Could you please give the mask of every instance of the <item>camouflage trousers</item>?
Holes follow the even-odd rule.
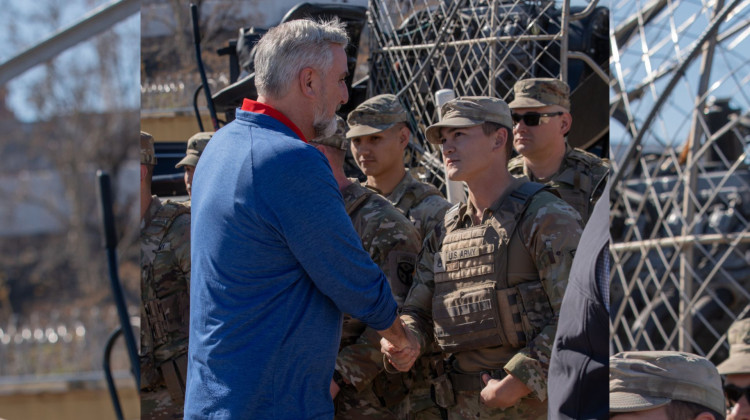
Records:
[[[418,363],[414,370],[406,374],[399,374],[390,377],[391,381],[384,380],[386,374],[382,373],[373,383],[377,382],[381,389],[386,383],[390,384],[390,399],[401,392],[401,400],[386,407],[383,402],[383,398],[379,397],[375,391],[375,386],[371,385],[358,393],[354,387],[347,386],[342,389],[336,399],[336,419],[379,419],[418,420],[442,420],[439,409],[432,400],[428,372],[423,371],[424,365]],[[393,389],[394,378],[401,378],[403,382],[403,388]]]
[[[156,389],[147,391],[141,390],[140,394],[141,408],[141,420],[164,420],[183,419],[183,406],[173,401],[165,386],[158,386]]]
[[[543,420],[547,419],[547,401],[540,401],[534,397],[524,397],[514,406],[504,409],[489,408],[480,401],[480,395],[481,391],[461,391],[455,392],[456,404],[448,409],[448,420],[455,420],[482,419],[505,420],[517,419],[530,420]]]

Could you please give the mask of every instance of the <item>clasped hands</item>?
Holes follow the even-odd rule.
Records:
[[[381,351],[385,356],[389,363],[399,371],[406,372],[410,370],[420,353],[421,347],[416,337],[406,326],[402,320],[398,320],[399,327],[395,334],[388,335],[382,334],[383,337],[380,342],[381,346]]]

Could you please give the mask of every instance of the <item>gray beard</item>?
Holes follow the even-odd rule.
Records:
[[[337,125],[335,116],[329,120],[321,120],[316,115],[313,125],[315,138],[327,138],[332,136],[336,133]]]

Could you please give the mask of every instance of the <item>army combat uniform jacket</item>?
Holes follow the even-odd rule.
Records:
[[[407,169],[405,176],[394,189],[386,198],[412,222],[419,232],[420,238],[424,239],[427,233],[434,229],[435,225],[441,223],[446,210],[452,206],[433,185],[421,182],[414,178]],[[379,193],[380,192],[371,187],[368,187]]]
[[[190,219],[189,208],[181,203],[169,202],[163,204],[154,196],[141,224],[141,360],[142,408],[142,418],[172,418],[163,416],[170,412],[181,413],[184,400],[184,382],[186,374],[188,335],[190,263]]]
[[[347,213],[351,219],[355,230],[362,240],[363,247],[387,277],[395,300],[401,306],[411,286],[412,275],[421,243],[420,237],[416,229],[409,220],[390,204],[385,198],[355,182],[342,191]],[[383,406],[383,402],[392,403],[391,396],[382,395],[385,377],[380,349],[380,337],[377,332],[358,320],[345,315],[344,319],[341,346],[336,362],[336,374],[350,383],[353,388],[343,386],[337,399],[337,416],[349,418],[361,418],[363,412],[387,411]]]
[[[402,318],[416,335],[423,350],[435,339],[450,358],[443,375],[435,380],[437,402],[448,410],[449,418],[461,418],[466,410],[488,410],[483,414],[495,418],[537,418],[546,416],[546,378],[560,307],[572,261],[582,229],[581,219],[575,210],[538,184],[528,182],[527,178],[515,178],[503,195],[483,214],[481,223],[475,226],[470,215],[474,212],[470,202],[448,210],[443,225],[428,235],[419,256],[413,285],[402,310]],[[477,403],[482,386],[478,375],[485,370],[498,380],[509,372],[528,386],[533,393],[515,406],[504,411],[477,407],[463,407],[468,400]],[[528,404],[535,405],[533,410],[526,410]]]
[[[605,185],[610,166],[608,160],[599,158],[595,155],[577,148],[573,148],[566,143],[566,148],[562,163],[558,171],[548,178],[544,179],[536,178],[524,164],[523,156],[517,156],[509,161],[508,168],[513,176],[525,176],[534,181],[550,186],[560,194],[561,198],[577,210],[581,216],[585,224],[588,220],[593,210],[595,204],[601,195]]]

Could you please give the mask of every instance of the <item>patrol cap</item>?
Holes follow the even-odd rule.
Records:
[[[349,126],[349,130],[346,134],[347,138],[357,137],[375,134],[388,129],[397,123],[407,121],[407,113],[395,95],[389,94],[382,94],[373,97],[363,102],[349,113],[347,120]]]
[[[199,132],[188,138],[187,145],[186,156],[179,162],[175,166],[176,169],[186,165],[195,166],[197,165],[199,158],[214,133],[215,132]]]
[[[556,78],[531,78],[517,81],[513,87],[514,93],[514,99],[509,105],[510,108],[533,108],[553,105],[557,105],[561,106],[567,110],[570,110],[570,103],[569,98],[570,90],[568,84]]]
[[[141,131],[140,134],[140,163],[147,165],[157,165],[157,160],[155,156],[154,145],[154,139],[152,135],[148,133]]]
[[[730,327],[728,333],[728,342],[730,346],[730,355],[727,359],[717,366],[719,373],[723,375],[734,374],[750,374],[750,318],[746,318],[734,322]]]
[[[490,97],[469,97],[467,96],[454,99],[443,104],[441,111],[443,116],[441,121],[428,127],[426,131],[426,136],[429,142],[436,144],[440,144],[440,129],[443,127],[469,127],[474,126],[488,122],[494,122],[508,128],[513,127],[510,110],[508,104],[501,99]]]
[[[720,376],[715,366],[705,358],[691,353],[668,351],[634,351],[619,353],[609,358],[609,370],[610,412],[636,412],[664,406],[673,400],[692,402],[721,413],[725,411],[725,403]]]
[[[336,148],[343,150],[347,150],[349,147],[349,141],[346,136],[347,129],[347,125],[343,118],[337,115],[336,117],[337,127],[335,133],[328,137],[320,137],[309,140],[310,143],[320,144]]]

